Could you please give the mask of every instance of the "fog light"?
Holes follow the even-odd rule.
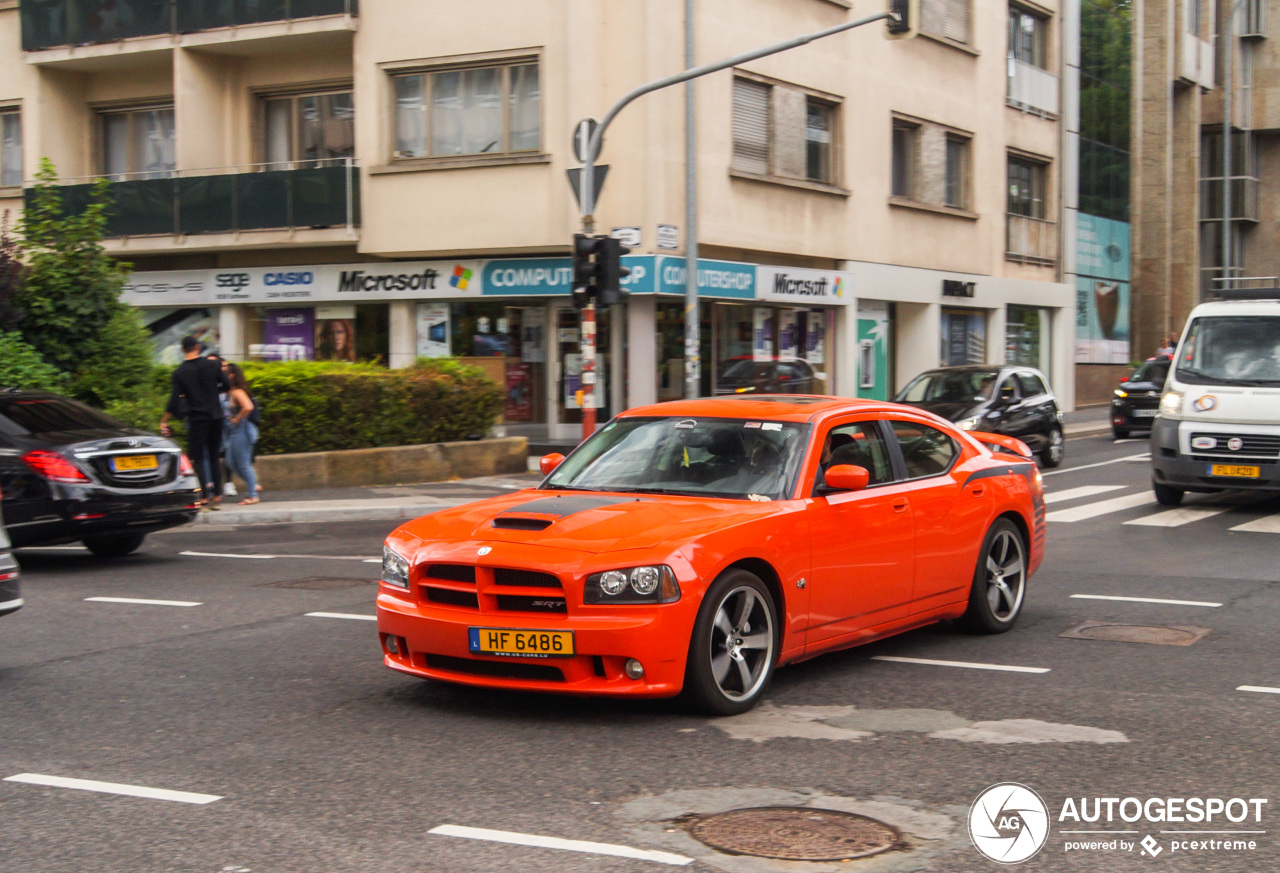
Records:
[[[388,653],[394,655],[399,655],[399,650],[398,644],[396,636],[391,635],[387,635],[385,638],[385,647]]]
[[[633,680],[638,680],[644,677],[644,669],[642,664],[636,659],[628,659],[624,667],[625,676]]]

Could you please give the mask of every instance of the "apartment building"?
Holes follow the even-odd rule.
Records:
[[[476,361],[507,386],[508,431],[553,439],[579,432],[579,313],[570,303],[568,244],[581,222],[565,171],[576,166],[570,135],[578,119],[600,116],[627,90],[684,68],[684,0],[471,0],[22,0],[0,0],[0,110],[4,139],[0,209],[19,210],[42,155],[54,160],[71,204],[101,175],[117,179],[109,249],[136,266],[126,298],[144,312],[163,358],[183,333],[198,332],[230,358],[377,359],[400,367],[420,356],[453,355]],[[920,371],[940,364],[1015,361],[1041,366],[1068,407],[1073,395],[1076,289],[1064,281],[1062,213],[1075,181],[1063,151],[1062,1],[922,0],[921,35],[913,40],[886,40],[880,21],[698,81],[696,150],[702,393],[713,394],[729,369],[760,366],[777,380],[846,395],[886,397]],[[683,86],[641,97],[610,126],[600,161],[610,168],[595,215],[597,228],[633,238],[628,302],[600,314],[597,395],[603,417],[628,406],[682,396],[684,365],[685,130]],[[845,0],[696,0],[694,22],[697,62],[704,63],[868,14]]]

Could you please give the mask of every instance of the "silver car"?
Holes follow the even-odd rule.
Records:
[[[6,615],[17,610],[24,604],[20,595],[19,578],[19,569],[10,549],[10,542],[4,527],[3,518],[0,516],[0,616]]]

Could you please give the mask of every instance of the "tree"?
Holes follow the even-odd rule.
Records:
[[[8,234],[8,211],[0,219],[0,331],[11,331],[16,329],[22,317],[18,296],[22,272],[22,266],[19,259],[20,251],[15,241]]]
[[[70,374],[84,363],[85,353],[111,321],[125,306],[118,298],[131,268],[109,256],[102,247],[111,197],[109,180],[101,179],[92,188],[84,211],[69,214],[63,210],[63,198],[53,163],[46,158],[42,160],[36,184],[18,226],[26,263],[17,300],[24,317],[20,329],[24,337],[49,363]]]

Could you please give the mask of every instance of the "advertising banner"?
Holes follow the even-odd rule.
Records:
[[[250,355],[268,361],[286,361],[311,360],[314,356],[314,310],[309,308],[267,310],[263,332],[263,344],[250,346]]]
[[[509,421],[531,421],[533,417],[533,391],[532,368],[528,363],[507,361],[505,375],[506,379],[505,418]]]
[[[774,310],[764,307],[754,307],[753,312],[753,360],[759,362],[774,360],[774,342],[773,338],[774,326]]]
[[[846,305],[852,295],[849,291],[850,281],[849,274],[840,272],[797,268],[758,266],[757,271],[755,299],[796,304]]]
[[[448,303],[421,303],[417,305],[416,318],[417,356],[431,358],[450,356],[450,309]]]
[[[1130,230],[1129,224],[1080,213],[1078,217],[1078,261],[1076,317],[1076,363],[1094,363],[1128,364],[1133,354],[1130,347]]]

